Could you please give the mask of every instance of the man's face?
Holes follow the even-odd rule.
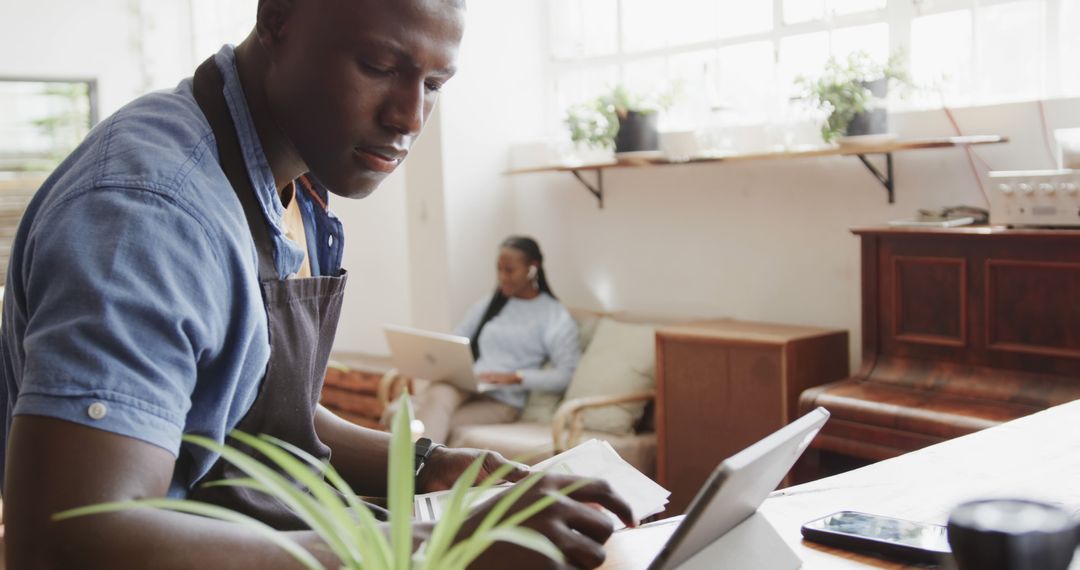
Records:
[[[282,41],[271,54],[271,67],[266,80],[267,95],[275,123],[283,130],[315,177],[337,195],[360,199],[374,190],[401,162],[420,133],[438,97],[438,91],[453,74],[464,27],[464,9],[451,0],[298,0],[282,29]]]

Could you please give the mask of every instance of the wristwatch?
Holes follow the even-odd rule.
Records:
[[[420,438],[414,445],[414,456],[415,476],[418,477],[425,464],[427,459],[434,450],[439,447],[445,447],[441,444],[435,443],[429,438]]]

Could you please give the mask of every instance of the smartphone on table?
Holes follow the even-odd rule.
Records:
[[[802,535],[808,540],[848,550],[864,551],[912,562],[936,564],[943,562],[951,554],[946,527],[942,525],[912,521],[853,511],[841,511],[806,523],[801,528]]]

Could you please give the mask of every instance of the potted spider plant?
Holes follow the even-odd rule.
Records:
[[[523,522],[588,481],[581,480],[506,517],[512,505],[544,476],[535,472],[506,493],[470,536],[455,543],[474,502],[514,468],[506,463],[476,487],[471,487],[482,467],[484,456],[478,457],[458,479],[429,537],[414,551],[412,527],[414,499],[414,464],[410,425],[414,414],[406,392],[393,422],[388,471],[388,509],[391,515],[389,538],[382,531],[374,515],[328,462],[322,461],[288,443],[269,436],[255,436],[235,431],[230,436],[265,457],[277,470],[235,448],[200,436],[185,436],[185,440],[220,454],[247,474],[248,478],[211,482],[207,485],[243,486],[273,495],[294,510],[339,558],[343,570],[463,570],[496,541],[507,541],[535,551],[563,564],[563,555],[543,534],[522,526]],[[315,557],[285,534],[255,519],[219,506],[183,499],[155,498],[92,505],[57,513],[54,520],[134,509],[159,509],[199,515],[243,525],[273,542],[310,570],[327,570]]]
[[[564,121],[570,131],[571,141],[595,148],[613,148],[616,153],[659,150],[658,113],[668,107],[670,96],[646,97],[633,93],[623,85],[618,85],[609,92],[587,102],[569,108]]]
[[[885,102],[890,83],[905,86],[909,85],[910,81],[903,65],[903,55],[897,52],[884,64],[876,63],[865,51],[858,51],[849,55],[846,61],[841,62],[834,57],[830,57],[821,76],[815,79],[802,76],[795,81],[805,92],[801,97],[820,109],[830,112],[821,130],[823,141],[829,142],[846,137],[882,135],[888,132],[887,112]]]

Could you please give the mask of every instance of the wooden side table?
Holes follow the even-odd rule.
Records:
[[[848,334],[845,330],[724,320],[712,320],[665,327],[657,329],[657,395],[658,477],[660,484],[672,491],[667,515],[681,514],[713,469],[723,460],[796,418],[798,396],[806,388],[844,378],[849,375]]]

